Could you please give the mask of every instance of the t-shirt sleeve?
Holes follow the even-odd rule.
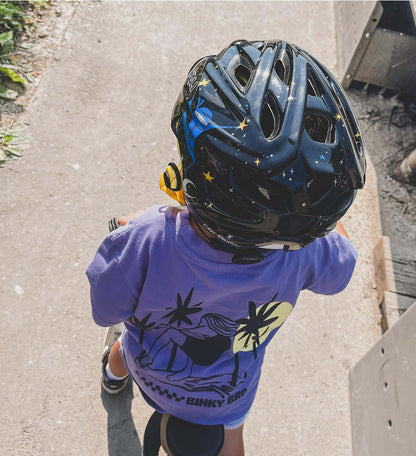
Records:
[[[315,241],[312,245],[308,247],[310,258],[310,266],[306,275],[306,279],[302,288],[307,289],[316,293],[328,295],[335,294],[341,291],[348,285],[355,267],[357,257],[357,253],[353,245],[345,236],[341,235],[334,230],[326,236]]]
[[[146,265],[146,249],[143,240],[132,234],[133,225],[126,225],[109,234],[101,244],[86,272],[90,283],[90,292],[93,318],[96,323],[102,326],[110,326],[127,320],[132,314],[137,305],[144,278],[144,272]]]

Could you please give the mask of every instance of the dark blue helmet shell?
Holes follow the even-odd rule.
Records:
[[[198,224],[205,227],[220,244],[229,250],[279,244],[298,249],[309,244],[314,238],[324,236],[345,213],[353,202],[357,190],[364,186],[366,166],[362,141],[358,126],[342,88],[326,68],[303,49],[283,41],[266,41],[258,42],[236,41],[218,55],[205,57],[194,64],[174,108],[172,116],[172,128],[178,140],[183,168],[185,202]]]

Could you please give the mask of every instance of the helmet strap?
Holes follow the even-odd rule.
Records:
[[[185,205],[185,201],[183,193],[182,182],[182,164],[177,165],[173,162],[170,162],[165,171],[160,175],[159,179],[159,183],[160,189],[173,199],[178,202],[182,205]]]

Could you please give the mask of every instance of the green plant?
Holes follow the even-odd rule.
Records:
[[[28,0],[29,5],[33,7],[36,11],[43,9],[48,9],[50,6],[50,0]]]
[[[23,33],[28,31],[33,24],[31,20],[22,9],[23,3],[11,2],[2,0],[0,3],[0,71],[3,78],[25,85],[23,77],[17,72],[17,68],[9,64],[7,57],[15,45],[17,38]],[[16,99],[18,95],[16,91],[9,87],[5,87],[4,84],[0,84],[0,98]]]
[[[5,1],[3,0],[0,3],[0,32],[13,31],[13,33],[17,33],[23,31],[25,21],[27,17],[21,8],[18,2]]]
[[[0,63],[0,72],[6,75],[10,80],[14,82],[19,83],[24,87],[25,83],[22,76],[17,72],[15,71],[16,67],[12,65],[4,64]],[[17,98],[19,94],[14,90],[8,87],[4,87],[0,82],[0,98],[4,98],[8,99],[13,100]]]
[[[7,31],[0,34],[0,43],[2,54],[8,54],[15,44],[13,31]]]
[[[24,127],[21,125],[17,125],[16,127],[8,129],[0,129],[0,167],[2,167],[7,159],[11,159],[19,157],[22,155],[22,151],[30,142],[32,138],[24,134]]]

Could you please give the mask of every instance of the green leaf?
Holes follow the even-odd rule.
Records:
[[[15,99],[18,97],[18,93],[10,89],[0,88],[0,97],[3,98],[14,100]]]
[[[0,34],[0,45],[2,46],[6,43],[11,40],[13,40],[13,32],[11,31],[3,33]]]
[[[17,157],[21,157],[22,155],[18,149],[16,148],[8,147],[4,150],[6,150],[6,152],[12,155]]]
[[[4,162],[9,159],[15,159],[22,156],[22,151],[25,150],[32,138],[24,135],[25,129],[20,123],[13,128],[8,129],[4,129],[0,128],[0,167],[3,166]]]
[[[18,46],[23,49],[28,50],[32,49],[34,46],[34,42],[22,42],[24,43],[19,43],[19,45]]]
[[[0,65],[0,71],[8,75],[8,76],[12,81],[20,83],[21,83],[24,87],[25,83],[22,77],[12,69],[2,65],[1,67]]]
[[[13,47],[15,43],[13,37],[13,32],[12,31],[8,32],[7,32],[0,35],[0,43],[2,50],[2,55],[8,54]]]
[[[13,136],[11,135],[7,135],[7,134],[4,136],[3,143],[4,144],[11,142],[13,140]]]

